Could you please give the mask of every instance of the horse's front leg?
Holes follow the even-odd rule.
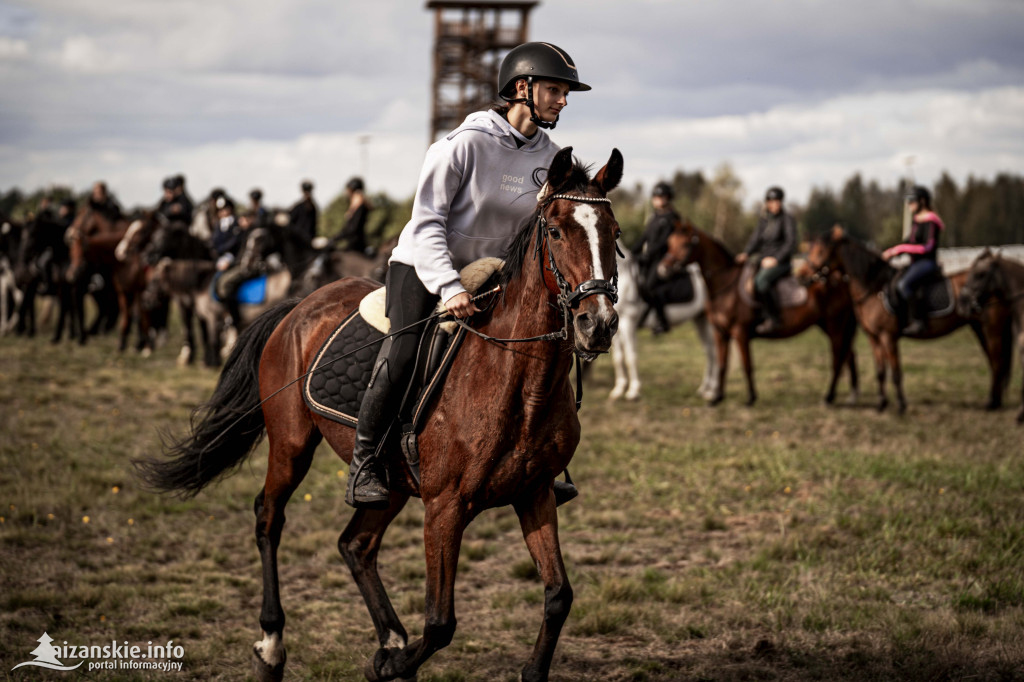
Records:
[[[878,336],[870,335],[869,339],[875,364],[879,396],[879,402],[877,408],[879,412],[884,411],[888,405],[888,401],[885,384],[886,380],[886,357],[881,340]]]
[[[746,403],[747,406],[751,406],[757,401],[757,394],[754,379],[754,374],[750,344],[750,339],[745,331],[740,331],[736,336],[737,343],[739,350],[742,364],[745,374],[748,396]]]
[[[573,598],[573,592],[568,580],[560,549],[554,495],[551,487],[547,487],[531,499],[518,503],[515,507],[529,551],[536,564],[545,587],[545,598],[543,622],[531,657],[521,672],[522,682],[543,682],[547,680],[553,656],[563,625],[569,614]]]
[[[730,337],[727,331],[715,327],[714,329],[717,363],[717,383],[712,398],[708,401],[711,406],[721,403],[724,398],[726,375],[729,359],[729,353]]]
[[[710,399],[716,394],[716,380],[718,367],[714,339],[709,321],[705,313],[701,313],[693,319],[698,336],[705,352],[705,368],[701,384],[698,390],[698,395],[705,399]]]
[[[897,400],[898,411],[902,415],[906,410],[907,404],[903,390],[902,377],[902,373],[899,354],[898,341],[898,337],[894,335],[885,334],[881,336],[884,352],[891,370],[892,380]]]
[[[426,609],[423,636],[404,649],[380,648],[363,671],[370,682],[412,677],[427,658],[450,643],[456,628],[454,605],[454,585],[462,539],[467,521],[464,505],[456,490],[451,489],[425,502],[424,531],[424,548],[426,559]]]

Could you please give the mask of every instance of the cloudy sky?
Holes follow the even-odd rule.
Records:
[[[890,185],[905,173],[911,156],[916,179],[930,184],[945,169],[958,179],[1024,171],[1024,3],[1020,0],[543,0],[531,17],[531,38],[559,44],[572,55],[593,92],[573,94],[553,137],[561,145],[573,145],[582,159],[603,163],[614,145],[626,156],[626,182],[647,184],[680,168],[710,172],[726,161],[744,181],[748,202],[758,198],[768,184],[781,183],[798,202],[816,185],[837,187],[855,171]],[[314,179],[321,202],[333,197],[350,175],[364,173],[370,189],[411,196],[427,142],[433,17],[420,0],[0,0],[0,189],[65,184],[81,189],[104,177],[126,205],[156,203],[162,177],[184,171],[194,196],[220,184],[238,196],[259,184],[272,204],[290,204],[303,177]]]

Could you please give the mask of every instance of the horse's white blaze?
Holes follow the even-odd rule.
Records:
[[[580,203],[574,209],[573,216],[577,223],[582,226],[588,238],[592,257],[592,279],[605,280],[603,268],[600,258],[600,237],[597,229],[598,219],[597,213],[592,205]],[[602,315],[608,316],[612,314],[611,302],[607,296],[599,296],[599,305]]]
[[[254,650],[263,662],[272,667],[276,666],[283,660],[285,650],[280,633],[268,634],[264,632],[264,639],[254,644]]]
[[[118,261],[124,261],[126,258],[131,239],[141,228],[143,224],[142,220],[135,220],[129,227],[121,241],[118,244],[115,249],[115,256]]]

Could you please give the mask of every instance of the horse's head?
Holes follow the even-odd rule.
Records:
[[[804,269],[806,278],[826,277],[833,271],[840,271],[844,268],[838,253],[839,246],[849,238],[841,227],[837,226],[817,236],[811,243]]]
[[[657,266],[658,275],[663,279],[669,279],[681,273],[689,263],[694,261],[698,250],[702,247],[703,236],[687,218],[678,222],[670,233],[666,243],[666,252]]]
[[[617,278],[616,243],[620,230],[607,195],[620,182],[623,171],[623,157],[617,149],[613,149],[609,161],[590,180],[583,168],[572,160],[572,147],[558,151],[548,171],[547,181],[538,193],[537,228],[537,252],[542,261],[545,285],[554,294],[563,313],[573,321],[575,351],[586,358],[607,351],[618,326],[618,317],[613,307],[617,297]]]
[[[979,315],[988,301],[992,298],[1001,295],[1005,289],[1005,285],[1000,256],[986,247],[970,266],[966,282],[960,291],[957,301],[957,312],[964,317],[970,317]]]

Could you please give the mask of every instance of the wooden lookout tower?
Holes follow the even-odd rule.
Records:
[[[450,0],[428,0],[426,7],[435,11],[435,38],[430,141],[458,126],[469,113],[486,108],[497,100],[496,80],[501,60],[510,49],[528,40],[529,14],[539,1],[510,2],[489,2]]]

